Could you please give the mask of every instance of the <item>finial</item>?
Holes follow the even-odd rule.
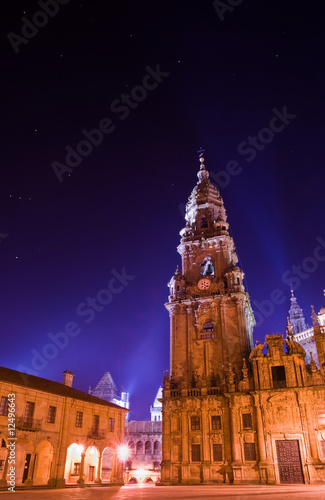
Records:
[[[287,338],[290,340],[293,340],[293,329],[289,319],[289,317],[287,317],[287,326],[286,330],[287,334]]]
[[[203,155],[205,151],[206,150],[201,147],[200,148],[197,152],[199,154],[200,168],[200,169],[197,175],[199,180],[199,183],[203,180],[208,178],[209,177],[209,173],[208,172],[205,168],[204,161],[204,157]]]
[[[292,297],[294,297],[294,292],[293,288],[292,281],[290,281],[289,286],[290,286],[291,296]]]
[[[318,317],[314,309],[314,308],[313,304],[311,307],[312,311],[311,316],[313,326],[317,326],[318,324]]]

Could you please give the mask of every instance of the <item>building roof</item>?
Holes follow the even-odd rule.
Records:
[[[40,391],[80,400],[99,405],[112,407],[127,412],[128,410],[113,403],[104,400],[68,386],[64,384],[27,374],[14,370],[3,367],[0,367],[0,382],[5,382]]]

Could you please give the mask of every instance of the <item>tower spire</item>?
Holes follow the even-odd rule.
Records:
[[[293,288],[292,283],[290,283],[291,299],[290,297],[291,305],[289,310],[289,314],[290,322],[292,326],[293,334],[296,334],[304,331],[308,328],[306,324],[304,316],[303,311],[300,307],[297,302],[297,298],[295,297]]]
[[[200,148],[197,152],[199,154],[200,168],[200,169],[197,175],[200,183],[204,180],[206,180],[209,178],[209,174],[207,170],[205,169],[204,158],[203,154],[204,154],[205,151],[206,150],[201,147]]]

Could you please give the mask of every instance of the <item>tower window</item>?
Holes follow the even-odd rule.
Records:
[[[272,368],[273,388],[277,389],[278,388],[284,388],[288,385],[286,385],[286,380],[285,369],[283,365],[279,366],[273,366]]]
[[[204,276],[214,276],[214,267],[212,261],[212,259],[208,257],[209,258],[204,259],[204,260],[200,265],[200,274]]]
[[[240,285],[240,280],[238,276],[237,279],[237,285]]]
[[[204,332],[213,332],[214,330],[213,326],[211,322],[207,322],[204,324],[203,331]]]

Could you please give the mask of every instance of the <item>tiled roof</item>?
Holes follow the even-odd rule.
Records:
[[[35,376],[27,374],[14,370],[3,367],[0,367],[0,382],[2,381],[24,387],[58,395],[80,400],[99,405],[112,407],[126,411],[128,410],[117,405],[73,388],[63,384]]]

